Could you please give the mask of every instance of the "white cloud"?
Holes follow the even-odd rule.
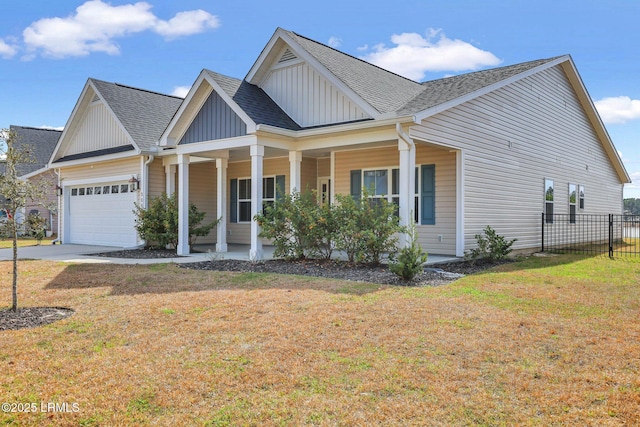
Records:
[[[640,119],[640,100],[633,100],[627,96],[620,96],[616,97],[608,97],[594,102],[595,105],[601,117],[605,124],[622,124],[628,121]]]
[[[112,55],[118,54],[121,50],[115,40],[132,34],[150,30],[154,31],[168,39],[194,34],[219,25],[217,18],[207,12],[200,10],[179,13],[168,21],[161,20],[151,12],[152,5],[144,2],[114,6],[101,0],[90,0],[78,7],[73,15],[63,18],[58,17],[41,19],[33,23],[23,31],[23,36],[28,52],[27,59],[34,56],[35,51],[56,59],[71,56],[85,56],[93,52],[102,52]]]
[[[171,93],[171,95],[183,98],[186,97],[186,96],[191,88],[190,86],[176,86]]]
[[[427,72],[442,72],[446,71],[455,72],[476,70],[483,67],[499,65],[502,61],[490,52],[478,48],[467,42],[456,39],[449,39],[441,30],[429,29],[425,37],[417,33],[409,33],[395,34],[391,37],[391,41],[395,46],[391,47],[381,44],[374,46],[373,51],[362,56],[364,60],[396,73],[417,81],[422,80]]]
[[[332,36],[329,38],[328,45],[333,48],[337,48],[341,46],[342,42],[342,39],[338,37]]]
[[[17,53],[17,48],[5,42],[4,40],[0,39],[0,57],[7,59],[11,58],[12,57]]]

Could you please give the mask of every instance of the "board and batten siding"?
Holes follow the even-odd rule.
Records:
[[[293,120],[303,127],[365,119],[369,116],[319,73],[306,63],[298,63],[291,66],[273,69],[265,82],[261,87]]]
[[[231,179],[251,178],[251,161],[242,161],[240,162],[229,162],[227,173],[227,194],[229,197],[229,203],[227,203],[226,216],[228,234],[227,239],[227,243],[245,244],[249,244],[251,234],[250,223],[233,223],[229,222],[230,214],[230,197],[231,193],[230,182]],[[285,175],[285,182],[284,187],[287,192],[290,187],[290,169],[288,157],[263,159],[263,176],[267,177],[272,176],[281,175]],[[269,240],[263,238],[263,244],[270,244]]]
[[[141,165],[140,156],[131,158],[80,166],[68,167],[60,169],[60,177],[63,188],[66,182],[81,182],[85,180],[94,180],[104,179],[104,182],[110,182],[110,177],[119,176],[140,176],[141,172],[140,165]],[[64,203],[61,203],[59,215],[65,219]],[[64,221],[61,221],[61,230],[59,230],[59,235],[64,237]],[[140,203],[140,192],[138,192],[138,203]],[[64,191],[70,191],[66,187]]]
[[[213,91],[202,106],[182,138],[179,144],[187,144],[197,142],[236,137],[246,135],[246,125],[242,120],[217,93]]]
[[[71,138],[68,147],[60,157],[115,147],[123,146],[131,144],[130,139],[118,124],[111,113],[102,102],[96,102],[88,107],[80,126]]]
[[[464,224],[465,250],[476,246],[475,235],[489,225],[508,239],[518,238],[513,249],[529,249],[541,247],[541,215],[544,205],[544,178],[554,180],[555,214],[569,214],[568,191],[569,183],[585,186],[585,209],[577,212],[591,214],[621,213],[623,186],[561,67],[557,66],[540,72],[470,101],[423,120],[422,124],[411,128],[410,133],[413,138],[464,150]]]
[[[422,247],[430,253],[434,253],[446,255],[455,255],[456,251],[456,154],[446,150],[418,143],[416,147],[416,165],[419,169],[421,165],[435,165],[435,205],[436,223],[432,225],[417,225],[418,240]],[[397,168],[399,164],[399,152],[396,145],[384,148],[364,149],[335,152],[335,188],[336,194],[350,195],[350,171],[380,168]],[[442,236],[441,242],[438,236]]]

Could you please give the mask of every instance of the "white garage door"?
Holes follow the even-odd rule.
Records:
[[[137,234],[134,227],[135,223],[134,204],[137,200],[137,192],[132,190],[131,184],[124,182],[96,184],[82,186],[74,186],[70,188],[69,219],[69,231],[70,243],[126,247],[134,247],[137,243]]]

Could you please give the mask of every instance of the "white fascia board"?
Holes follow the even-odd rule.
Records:
[[[182,154],[195,154],[210,151],[215,151],[233,149],[246,147],[257,144],[257,135],[246,135],[246,136],[216,140],[214,140],[180,145],[177,146],[175,151],[173,154],[177,155]]]
[[[567,54],[554,60],[533,68],[524,72],[511,77],[462,96],[449,101],[421,111],[414,114],[414,120],[416,124],[420,124],[422,120],[439,113],[452,108],[503,87],[534,74],[562,63],[571,59]]]
[[[317,127],[310,129],[305,129],[297,131],[280,128],[268,125],[261,124],[257,126],[257,131],[261,131],[293,138],[302,138],[334,134],[338,133],[372,129],[393,125],[395,127],[396,123],[406,124],[407,123],[413,123],[413,116],[406,116],[404,117],[399,117],[382,120],[367,120],[341,124]]]
[[[567,75],[569,80],[572,85],[596,132],[604,146],[604,148],[613,164],[620,178],[623,183],[632,183],[631,179],[605,126],[595,106],[571,57],[570,56],[566,62],[562,64],[563,69]]]
[[[126,158],[132,158],[141,155],[141,151],[137,150],[133,153],[129,152],[131,151],[98,156],[84,158],[75,160],[60,162],[53,163],[49,163],[48,168],[61,168],[73,166],[77,166],[96,163],[101,162],[105,162],[114,160],[118,160]]]
[[[95,90],[90,84],[90,79],[88,79],[76,103],[72,112],[67,121],[55,147],[49,160],[49,166],[51,162],[55,157],[60,149],[67,136],[67,133],[70,132],[71,125],[75,119],[78,114],[83,101],[89,89]]]
[[[65,180],[64,179],[60,181],[61,186],[66,187],[78,185],[93,184],[110,182],[121,181],[127,181],[132,178],[132,174],[128,174],[124,175],[119,175],[99,177],[85,179]]]
[[[90,83],[93,89],[109,112],[115,120],[120,129],[123,131],[129,141],[135,148],[137,152],[140,152],[141,150],[138,145],[131,136],[122,123],[111,107],[106,101],[102,95],[92,83]]]
[[[213,87],[213,89],[223,100],[243,121],[247,127],[247,133],[251,134],[255,133],[256,129],[256,124],[247,114],[219,85],[216,81],[207,74],[205,76],[206,81]]]
[[[289,36],[280,28],[278,28],[245,78],[247,81],[262,87],[265,81],[255,82],[256,75],[262,66],[266,66],[265,62],[268,58],[272,50],[276,47],[278,40],[283,40],[295,54],[321,73],[327,80],[372,118],[378,118],[381,114],[352,90],[352,89],[339,79]]]
[[[30,173],[23,175],[19,177],[18,178],[22,180],[27,180],[33,177],[45,172],[50,169],[48,166],[44,166],[44,167]]]
[[[174,115],[167,127],[161,136],[159,142],[160,147],[173,146],[182,136],[179,138],[172,138],[174,139],[173,143],[170,143],[170,137],[169,137],[188,106],[193,102],[193,98],[205,79],[206,71],[202,70],[196,80],[191,87],[187,95],[184,99],[176,113]],[[194,110],[199,111],[201,107],[201,104]],[[193,118],[188,122],[190,123],[197,114],[197,111]],[[207,97],[205,97],[202,103],[206,102]]]

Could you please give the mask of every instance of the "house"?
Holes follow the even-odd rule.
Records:
[[[476,244],[474,236],[488,224],[509,239],[518,238],[513,249],[539,249],[542,212],[621,213],[623,184],[631,181],[569,55],[560,56],[420,83],[402,77],[290,31],[277,29],[243,80],[232,78],[204,69],[184,100],[90,79],[84,89],[49,164],[59,170],[63,193],[63,242],[109,244],[127,246],[141,244],[133,230],[132,205],[164,191],[178,193],[180,213],[180,254],[189,253],[187,205],[194,203],[213,218],[223,219],[207,240],[223,253],[229,243],[250,244],[250,259],[261,259],[263,242],[253,216],[274,199],[278,183],[288,190],[317,189],[322,200],[334,200],[336,193],[358,195],[364,185],[374,198],[384,197],[398,204],[402,224],[415,222],[421,244],[428,252],[461,256]],[[581,201],[577,204],[569,191],[580,189]]]
[[[25,216],[36,210],[46,221],[47,231],[51,234],[57,234],[58,226],[58,219],[56,210],[57,204],[57,195],[56,186],[58,181],[55,173],[47,168],[49,160],[62,132],[57,130],[11,125],[10,130],[16,134],[15,145],[16,149],[28,148],[33,162],[17,164],[17,173],[21,179],[36,181],[43,180],[47,188],[45,200],[41,200],[25,206],[23,214]],[[4,163],[0,163],[0,169],[4,172]]]

